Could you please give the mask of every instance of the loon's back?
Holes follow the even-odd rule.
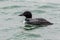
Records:
[[[53,24],[48,21],[42,18],[36,18],[34,19],[27,19],[26,22],[27,24],[31,24],[40,25],[51,25]]]

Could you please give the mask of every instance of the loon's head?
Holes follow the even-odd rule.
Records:
[[[24,13],[19,15],[20,16],[25,16],[27,18],[32,18],[32,13],[29,11],[25,11]]]

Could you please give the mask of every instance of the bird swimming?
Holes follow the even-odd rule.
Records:
[[[37,18],[33,19],[32,17],[32,13],[29,11],[25,11],[24,13],[19,15],[19,16],[23,16],[26,17],[25,20],[27,24],[39,25],[51,25],[54,24],[50,22],[43,18]]]

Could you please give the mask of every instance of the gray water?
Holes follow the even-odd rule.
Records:
[[[60,1],[58,0],[0,0],[0,40],[60,40],[60,17],[59,19],[60,15],[60,2],[59,4]],[[25,24],[23,22],[25,18],[23,17],[17,16],[20,14],[24,12],[25,11],[28,10],[32,12],[33,16],[33,18],[44,18],[48,20],[53,23],[55,24],[51,25],[50,25],[46,27],[41,27],[31,30],[25,30],[24,28]]]

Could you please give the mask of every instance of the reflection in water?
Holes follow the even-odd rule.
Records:
[[[25,30],[31,30],[41,27],[45,27],[49,25],[36,25],[26,24],[24,27]]]

